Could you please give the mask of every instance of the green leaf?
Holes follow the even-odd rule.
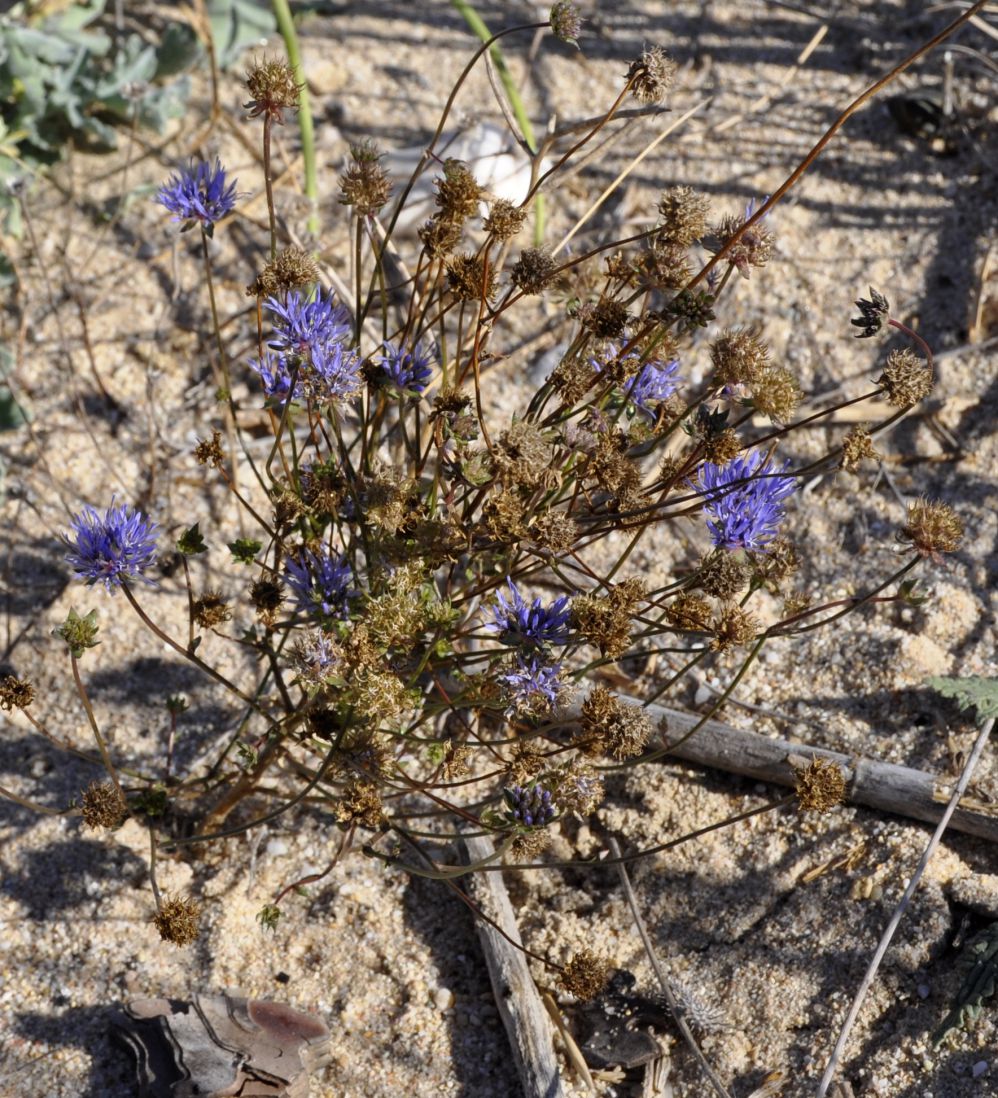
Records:
[[[218,61],[221,68],[225,69],[237,62],[242,52],[251,46],[259,44],[274,33],[277,28],[269,0],[208,0],[207,8]]]
[[[171,23],[166,29],[156,51],[156,64],[155,79],[159,80],[178,75],[192,68],[202,55],[203,49],[194,32],[187,24]]]
[[[988,679],[975,676],[966,678],[933,677],[924,680],[931,686],[944,696],[954,700],[961,709],[976,708],[980,723],[992,718],[998,718],[998,679]]]
[[[227,545],[236,561],[247,564],[252,564],[262,547],[262,543],[253,539],[239,539]]]
[[[994,922],[969,942],[956,962],[955,968],[964,977],[949,1012],[933,1036],[934,1045],[938,1047],[954,1031],[974,1022],[982,1012],[985,1000],[993,996],[998,985],[998,922]]]
[[[177,545],[178,551],[186,556],[196,555],[207,552],[207,546],[199,529],[199,523],[195,523],[192,527],[185,531],[178,540]]]

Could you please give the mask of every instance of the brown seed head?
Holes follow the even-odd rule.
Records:
[[[510,272],[512,284],[528,295],[537,295],[549,286],[554,277],[557,265],[547,250],[539,248],[531,248],[523,251]]]
[[[718,434],[706,437],[704,441],[704,455],[706,460],[718,465],[722,465],[732,461],[742,450],[742,440],[733,428],[725,428]]]
[[[892,406],[900,408],[909,408],[927,396],[933,388],[934,380],[929,365],[908,348],[890,352],[883,372],[878,381],[884,392],[886,401]]]
[[[192,607],[192,619],[204,628],[211,628],[229,620],[231,616],[227,602],[218,592],[207,591],[194,601]]]
[[[610,299],[584,303],[578,310],[577,317],[583,329],[591,333],[598,339],[616,340],[622,337],[631,317],[624,302]]]
[[[215,429],[210,440],[199,439],[194,451],[195,457],[200,465],[209,465],[213,468],[220,468],[224,461],[224,455],[221,445],[221,433]]]
[[[34,700],[35,693],[32,685],[29,681],[19,679],[11,674],[0,680],[0,709],[10,711],[15,708],[22,709],[28,708]]]
[[[84,824],[88,827],[95,830],[99,828],[115,829],[123,823],[127,815],[127,804],[119,789],[113,783],[93,781],[81,795],[81,814]]]
[[[760,268],[765,266],[772,256],[775,243],[775,235],[759,220],[749,228],[724,254],[724,260],[737,268],[743,278],[748,278],[752,267]],[[710,230],[710,241],[708,250],[714,254],[718,253],[745,223],[745,219],[732,215],[727,215]]]
[[[587,949],[583,949],[574,955],[562,971],[559,977],[560,986],[567,992],[579,1000],[585,1002],[592,1000],[602,991],[608,982],[610,967],[609,962]]]
[[[960,518],[948,504],[923,498],[909,504],[906,524],[898,536],[901,541],[910,542],[920,556],[938,561],[940,554],[957,551],[963,539],[964,527]]]
[[[665,615],[668,622],[678,630],[693,632],[709,632],[713,618],[713,611],[710,603],[701,596],[685,592],[672,600],[665,609]]]
[[[449,255],[457,246],[461,238],[461,229],[460,225],[446,219],[439,214],[428,220],[417,230],[417,234],[429,258],[439,258]]]
[[[843,440],[840,468],[850,471],[855,471],[863,460],[878,460],[881,456],[874,448],[872,438],[865,425],[854,425],[847,433]]]
[[[544,828],[533,828],[518,833],[512,838],[509,849],[509,856],[512,862],[522,862],[533,861],[550,845],[551,839],[550,829]]]
[[[661,47],[652,47],[644,51],[639,59],[632,63],[626,75],[632,93],[639,102],[645,104],[654,104],[662,101],[673,82],[676,70],[676,65]]]
[[[658,206],[658,210],[661,220],[661,225],[656,232],[659,241],[684,248],[690,246],[700,239],[706,231],[709,208],[709,198],[686,186],[676,186],[662,193]]]
[[[696,574],[696,586],[712,596],[721,600],[729,600],[743,590],[750,577],[750,570],[745,561],[736,553],[721,551],[714,551],[703,559]]]
[[[247,73],[245,83],[252,99],[244,105],[249,111],[251,118],[266,116],[280,124],[284,122],[283,113],[287,109],[296,110],[299,105],[300,93],[305,84],[297,82],[293,68],[285,59],[277,58],[270,60],[265,58],[255,64]]]
[[[261,579],[254,582],[250,590],[250,599],[262,620],[266,621],[272,618],[279,608],[283,599],[283,593],[279,584],[270,579]]]
[[[795,789],[800,810],[807,811],[826,812],[845,801],[846,793],[846,779],[842,768],[836,763],[820,756],[813,756],[806,765],[795,770]]]
[[[776,423],[785,423],[793,414],[802,399],[803,395],[797,380],[791,371],[784,367],[770,366],[759,373],[751,386],[753,404],[757,411],[767,416]]]
[[[446,264],[448,284],[452,293],[460,300],[479,301],[493,298],[495,291],[495,276],[491,266],[487,267],[484,257],[471,253],[464,253],[451,257]]]
[[[588,359],[580,357],[563,358],[552,373],[549,380],[565,405],[570,406],[578,402],[590,388],[596,376]]]
[[[650,718],[639,706],[625,704],[603,686],[596,686],[583,703],[581,711],[581,731],[575,745],[582,753],[589,756],[606,755],[618,761],[640,754],[650,738],[653,730]]]
[[[358,217],[374,216],[383,208],[391,196],[392,183],[381,163],[382,156],[372,142],[367,141],[351,147],[351,161],[341,176],[339,202],[344,205],[352,206]]]
[[[435,180],[436,191],[435,201],[440,211],[440,217],[458,224],[477,214],[484,192],[465,162],[455,159],[449,159],[444,163],[443,174]]]
[[[646,593],[646,587],[643,581],[635,576],[616,584],[612,584],[605,595],[587,594],[581,595],[572,600],[571,611],[572,624],[587,642],[598,648],[604,657],[619,658],[630,645],[631,622],[639,603]]]
[[[580,529],[576,521],[562,511],[552,510],[543,513],[530,524],[529,531],[529,538],[538,545],[559,554],[568,552],[575,544],[579,536]]]
[[[483,222],[483,229],[498,240],[506,240],[515,236],[520,230],[525,222],[527,215],[527,210],[517,206],[508,199],[498,198],[491,203],[488,213]]]
[[[279,252],[273,260],[264,266],[254,283],[247,287],[247,295],[262,297],[279,296],[297,288],[315,285],[319,280],[319,270],[313,255],[309,252],[297,246],[292,245]]]
[[[158,913],[153,917],[153,922],[159,932],[161,939],[179,946],[185,946],[191,944],[197,939],[202,908],[198,902],[191,898],[172,897],[164,899]]]
[[[711,650],[723,651],[733,647],[747,646],[756,638],[760,630],[760,625],[751,613],[736,605],[729,605],[723,609],[713,625],[713,637],[710,643]]]
[[[710,355],[715,371],[714,382],[718,387],[753,383],[769,366],[769,348],[759,337],[758,333],[750,328],[724,329],[724,331],[710,343]]]

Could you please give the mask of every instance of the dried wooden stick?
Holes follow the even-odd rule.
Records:
[[[952,790],[952,783],[915,769],[866,758],[855,758],[842,753],[735,729],[721,722],[710,720],[687,740],[674,748],[665,756],[786,786],[794,786],[794,773],[787,761],[790,756],[819,757],[835,762],[845,770],[849,779],[848,802],[935,824],[941,819]],[[998,806],[964,800],[963,806],[956,809],[949,824],[950,829],[992,840],[998,841]],[[701,720],[698,715],[649,704],[645,709],[654,722],[665,720],[667,724],[666,742],[678,740]],[[579,719],[579,710],[577,706],[570,714],[570,720]]]
[[[524,1098],[564,1098],[549,1019],[528,967],[525,955],[487,923],[477,920],[476,927],[488,967],[496,1004],[508,1035],[523,1088]],[[494,919],[514,942],[522,942],[515,917],[501,873],[474,874],[469,888],[476,902],[490,919]],[[469,837],[461,841],[468,862],[478,862],[494,854],[492,842],[486,837]]]

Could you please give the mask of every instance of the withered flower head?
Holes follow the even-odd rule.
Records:
[[[682,333],[689,333],[701,327],[706,327],[715,319],[714,306],[715,298],[709,291],[683,289],[673,297],[663,310],[663,319],[668,320],[675,319],[678,323],[678,330]]]
[[[624,703],[603,686],[595,686],[582,705],[581,716],[581,731],[575,745],[585,756],[606,755],[618,761],[640,754],[650,739],[653,730],[651,720],[641,707]]]
[[[775,592],[781,582],[793,576],[800,567],[800,557],[794,544],[787,538],[781,535],[773,539],[765,548],[765,552],[749,554],[754,574],[770,591]]]
[[[750,569],[739,553],[720,550],[715,550],[703,559],[695,576],[696,586],[715,598],[728,601],[744,589],[750,577]]]
[[[854,471],[863,460],[879,460],[881,455],[874,448],[872,438],[866,426],[857,424],[850,428],[843,440],[840,467],[849,471]]]
[[[551,443],[545,433],[535,424],[527,420],[514,420],[509,427],[503,431],[493,449],[493,459],[498,477],[505,483],[525,488],[534,488],[547,481],[552,459]]]
[[[752,267],[763,268],[774,253],[775,235],[764,225],[768,215],[753,223],[731,246],[724,250],[727,244],[753,216],[755,211],[755,199],[747,204],[743,216],[727,215],[711,229],[709,247],[712,254],[718,254],[724,249],[723,259],[735,267],[743,278],[748,278]]]
[[[591,766],[576,759],[569,764],[561,766],[547,775],[544,780],[552,790],[563,812],[583,818],[594,813],[604,799],[605,793],[604,783],[597,773]]]
[[[560,361],[550,376],[549,381],[566,406],[574,405],[584,396],[594,381],[596,374],[588,358],[566,357]]]
[[[571,605],[572,624],[587,642],[598,648],[604,657],[618,658],[629,648],[632,619],[646,591],[645,583],[635,576],[616,584],[611,584],[605,595],[589,594],[580,595],[573,599]]]
[[[707,217],[709,210],[709,198],[687,186],[676,186],[662,193],[657,207],[661,220],[661,225],[656,231],[659,240],[683,248],[691,246],[703,236],[707,228]]]
[[[485,257],[471,253],[464,253],[451,257],[446,264],[448,283],[451,292],[460,300],[479,301],[492,298],[495,293],[495,277],[492,267],[486,265]]]
[[[579,536],[579,526],[566,512],[557,510],[549,510],[540,515],[529,525],[529,538],[538,545],[559,554],[568,552],[575,544]]]
[[[334,811],[339,821],[344,824],[357,824],[374,829],[379,828],[384,820],[384,811],[378,787],[372,782],[364,780],[355,780],[349,784],[347,788],[336,803]]]
[[[582,328],[599,339],[616,340],[622,337],[631,318],[625,303],[614,299],[605,299],[597,302],[586,302],[578,309],[577,316]]]
[[[511,238],[519,232],[525,222],[527,215],[527,210],[518,206],[506,198],[497,198],[492,201],[487,214],[483,221],[483,230],[498,240],[506,240]]]
[[[513,545],[528,536],[527,507],[519,490],[503,488],[490,494],[482,509],[482,520],[491,538],[500,545]]]
[[[94,830],[101,828],[114,829],[122,824],[127,814],[127,805],[121,792],[113,783],[93,781],[81,795],[81,815],[85,825]]]
[[[889,319],[890,309],[888,300],[870,286],[870,299],[859,299],[855,303],[861,314],[860,318],[854,318],[849,322],[853,325],[863,330],[857,333],[857,338],[869,338],[878,333]]]
[[[934,384],[932,372],[927,363],[909,349],[890,351],[883,373],[877,381],[884,391],[886,402],[895,407],[906,409],[917,403],[930,393]]]
[[[459,225],[438,214],[423,223],[416,232],[429,258],[439,258],[449,255],[461,240],[461,229]]]
[[[317,284],[319,280],[319,271],[314,256],[309,252],[295,245],[291,245],[277,253],[273,260],[266,263],[253,283],[247,287],[247,295],[264,298],[279,297],[294,289]]]
[[[641,103],[650,105],[661,102],[672,83],[676,72],[676,65],[661,47],[651,47],[643,52],[640,58],[632,63],[626,75],[632,94]]]
[[[541,248],[531,248],[523,251],[510,272],[512,284],[528,295],[540,294],[551,282],[558,266],[549,252]]]
[[[566,0],[559,0],[550,7],[549,20],[553,35],[563,41],[572,45],[578,45],[577,39],[580,32],[582,20],[577,5]]]
[[[769,349],[753,328],[742,328],[726,329],[710,343],[710,355],[715,373],[714,381],[719,386],[751,385],[769,366]]]
[[[381,163],[382,155],[371,141],[366,141],[351,147],[351,161],[341,176],[339,202],[344,205],[352,206],[358,217],[374,216],[383,208],[391,195],[392,183]]]
[[[584,1002],[594,999],[607,985],[610,968],[608,961],[587,949],[582,949],[572,957],[559,976],[559,982],[562,988],[577,999]]]
[[[35,693],[32,685],[29,681],[19,679],[11,674],[0,680],[0,709],[10,711],[15,708],[22,709],[28,708],[34,700]]]
[[[198,902],[190,898],[173,897],[164,899],[153,921],[162,939],[182,947],[191,944],[197,939],[202,908]]]
[[[666,620],[673,626],[681,631],[706,632],[710,630],[713,617],[713,611],[710,603],[701,596],[685,592],[672,600],[665,609]]]
[[[941,553],[957,551],[962,541],[964,529],[962,521],[948,504],[923,498],[909,504],[906,524],[899,535],[899,540],[911,543],[920,556],[938,561]]]
[[[221,433],[215,429],[210,440],[199,439],[194,451],[195,457],[200,465],[209,465],[213,468],[220,468],[224,461],[224,453],[221,446]]]
[[[218,592],[207,591],[192,603],[192,619],[204,628],[212,628],[230,619],[231,615],[226,601]]]
[[[265,620],[273,616],[279,608],[284,597],[280,584],[268,579],[261,579],[254,582],[250,590],[250,598],[259,615]]]
[[[770,366],[760,372],[751,384],[752,402],[757,411],[767,416],[776,423],[784,423],[793,415],[803,396],[802,392],[796,378],[790,370],[784,367]]]
[[[244,105],[249,110],[251,118],[265,116],[280,124],[284,122],[283,111],[298,109],[300,93],[305,84],[297,82],[293,68],[286,60],[279,58],[269,60],[265,57],[248,71],[245,82],[252,99]]]
[[[729,605],[723,609],[713,624],[713,636],[710,643],[711,650],[721,651],[750,644],[757,637],[761,626],[750,612],[737,605]]]
[[[716,434],[708,435],[704,440],[704,455],[706,460],[717,465],[723,465],[734,459],[742,451],[742,440],[735,430],[731,428],[726,428]]]
[[[820,756],[814,755],[806,765],[795,769],[795,787],[799,809],[806,811],[826,812],[844,801],[846,796],[846,779],[842,768],[836,763]]]
[[[531,861],[539,856],[551,842],[551,830],[543,828],[535,828],[516,833],[510,842],[509,851],[510,858],[515,862],[522,862]]]
[[[457,159],[449,159],[444,163],[442,175],[436,178],[435,183],[436,190],[435,201],[443,218],[459,224],[478,213],[483,194],[481,187],[465,163]]]

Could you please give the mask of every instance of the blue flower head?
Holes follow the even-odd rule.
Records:
[[[626,370],[629,366],[633,371],[633,377],[623,385],[623,390],[626,400],[637,408],[654,418],[655,412],[653,405],[665,400],[677,390],[682,379],[677,376],[680,364],[676,359],[665,362],[652,358],[642,363],[640,354],[635,348],[621,358],[615,344],[608,344],[600,357],[591,359],[591,364],[597,372],[602,372],[606,367],[619,361]]]
[[[507,818],[512,822],[527,827],[543,827],[555,817],[557,809],[553,802],[551,792],[537,782],[527,787],[517,785],[504,789],[503,798],[507,807]]]
[[[533,655],[528,659],[518,652],[515,666],[497,676],[506,687],[511,703],[506,715],[518,712],[534,713],[550,711],[557,703],[562,687],[560,663],[549,664]]]
[[[562,645],[568,643],[568,624],[570,616],[568,595],[558,598],[547,607],[543,606],[539,596],[529,605],[522,597],[512,579],[507,578],[510,595],[508,599],[501,590],[496,592],[497,603],[490,608],[493,616],[493,621],[486,624],[485,629],[498,634],[502,643],[514,645],[521,644],[537,647],[553,644]]]
[[[329,344],[342,342],[351,338],[352,328],[349,311],[335,299],[334,291],[330,290],[324,300],[320,290],[313,299],[307,301],[299,291],[290,291],[283,303],[275,297],[268,298],[264,306],[274,315],[274,336],[270,345],[279,351],[305,356],[313,355]]]
[[[268,400],[274,405],[280,408],[286,403],[290,394],[291,386],[291,373],[286,356],[267,350],[261,358],[248,360],[247,365],[259,376]],[[300,370],[295,385],[294,399],[299,402],[304,396]]]
[[[228,182],[225,171],[217,157],[214,164],[205,161],[197,162],[192,161],[188,166],[169,178],[156,196],[156,200],[175,215],[173,220],[185,222],[185,229],[198,221],[208,235],[212,235],[214,224],[232,212],[237,198],[236,181]]]
[[[301,551],[297,557],[289,558],[286,564],[285,577],[296,597],[299,610],[306,613],[316,613],[325,618],[346,618],[348,599],[354,593],[350,586],[353,577],[351,569],[343,557],[334,556],[324,551],[318,554],[306,549]]]
[[[155,558],[157,526],[128,505],[111,506],[101,516],[92,506],[86,506],[72,521],[71,536],[64,539],[71,551],[65,556],[78,578],[86,580],[89,586],[100,581],[110,593],[129,577],[142,578],[142,572],[153,564]]]
[[[310,388],[318,401],[322,403],[338,402],[354,396],[361,387],[361,361],[357,352],[339,342],[331,342],[312,349],[310,369],[305,372],[306,389]]]
[[[396,346],[389,342],[385,342],[382,356],[378,364],[379,380],[383,380],[401,392],[407,393],[420,394],[424,391],[432,375],[434,358],[417,344],[413,350],[409,350],[403,345]]]
[[[762,551],[777,535],[785,513],[783,501],[796,490],[796,478],[772,470],[770,456],[758,451],[745,456],[739,456],[723,466],[707,462],[702,464],[692,485],[705,499],[704,509],[712,541],[715,547],[728,550]]]

